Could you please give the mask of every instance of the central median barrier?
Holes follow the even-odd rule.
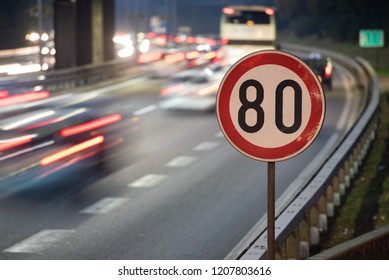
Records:
[[[43,88],[50,91],[60,91],[82,86],[94,84],[98,82],[124,77],[129,79],[141,76],[151,76],[156,75],[156,69],[162,68],[165,75],[171,73],[167,67],[173,68],[180,64],[184,68],[192,66],[192,62],[201,55],[198,51],[196,56],[194,56],[194,51],[177,51],[172,52],[158,51],[141,54],[127,58],[117,59],[109,61],[79,66],[63,69],[43,71],[3,77],[0,78],[0,89],[24,89]],[[207,63],[214,59],[220,59],[221,53],[217,50],[204,54],[203,64]]]

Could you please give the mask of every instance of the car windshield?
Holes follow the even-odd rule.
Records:
[[[227,23],[240,24],[245,24],[249,21],[251,21],[255,24],[269,24],[270,22],[270,16],[264,12],[252,11],[240,11],[240,12],[226,17],[226,21]]]

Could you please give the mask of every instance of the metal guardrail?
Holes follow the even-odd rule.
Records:
[[[0,50],[0,58],[14,57],[17,56],[24,56],[28,55],[35,54],[39,53],[39,46],[33,46],[31,47],[25,47],[21,48],[13,49]]]
[[[138,57],[136,56],[97,63],[79,66],[63,69],[43,71],[18,75],[2,77],[0,79],[0,89],[22,89],[40,87],[50,91],[58,91],[91,84],[102,81],[115,78],[122,77],[134,78],[141,75],[153,74],[157,64],[161,63],[165,65],[175,63],[168,63],[163,60],[164,56],[168,56],[172,53],[165,53],[157,59],[144,63],[138,63]],[[177,53],[186,53],[182,51],[177,51]],[[187,59],[184,61],[188,61],[191,59]]]
[[[18,88],[32,88],[38,86],[42,86],[48,90],[53,91],[70,88],[78,86],[81,86],[116,77],[123,74],[124,71],[130,71],[135,72],[138,70],[134,67],[138,66],[135,59],[124,59],[122,60],[116,60],[95,64],[86,65],[63,69],[43,71],[13,76],[8,76],[0,79],[0,87],[7,89]]]
[[[389,259],[389,225],[386,225],[367,233],[333,247],[322,252],[307,259],[314,260],[385,260]]]
[[[310,181],[285,209],[277,216],[275,228],[277,252],[276,250],[276,259],[305,259],[309,257],[311,246],[318,245],[320,241],[320,233],[327,230],[328,217],[333,217],[335,207],[340,206],[341,198],[349,187],[351,181],[356,175],[360,166],[368,151],[370,144],[374,139],[378,121],[379,89],[378,79],[373,69],[367,62],[359,57],[356,61],[338,54],[322,51],[353,70],[355,75],[357,75],[360,81],[366,81],[367,100],[365,104],[365,108],[357,121],[350,131],[337,148]],[[267,245],[267,231],[263,230],[249,245],[242,249],[240,255],[236,259],[248,260],[255,259],[266,259]]]

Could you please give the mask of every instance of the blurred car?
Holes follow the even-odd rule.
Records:
[[[206,110],[211,108],[214,104],[213,100],[217,89],[213,85],[211,79],[212,71],[203,69],[191,69],[180,72],[169,78],[166,84],[161,88],[160,93],[161,100],[160,107],[164,109],[195,109]]]
[[[323,86],[327,86],[330,90],[332,89],[332,85],[333,67],[332,61],[330,57],[323,56],[322,54],[318,53],[311,53],[307,58],[303,58],[304,62],[316,73],[323,85]]]
[[[91,93],[75,95],[70,94],[47,98],[42,100],[12,105],[7,112],[3,108],[3,115],[0,121],[0,192],[6,192],[10,185],[14,189],[32,185],[47,179],[51,180],[54,174],[56,178],[60,175],[67,175],[72,172],[78,172],[86,167],[99,166],[104,161],[108,151],[113,150],[126,140],[130,132],[129,126],[133,125],[138,120],[132,116],[125,103]],[[9,116],[3,118],[4,114]]]
[[[212,65],[209,66],[201,69],[191,69],[180,72],[169,79],[166,84],[161,88],[160,93],[161,100],[160,103],[160,107],[164,109],[200,110],[205,111],[215,110],[216,96],[219,84],[223,77],[224,73],[222,72],[222,68]]]

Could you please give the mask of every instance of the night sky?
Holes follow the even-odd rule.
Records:
[[[116,24],[117,30],[125,32],[134,32],[133,28],[139,31],[150,31],[150,17],[157,16],[164,21],[169,33],[175,33],[179,26],[190,26],[193,34],[218,34],[219,30],[219,23],[221,8],[228,5],[235,4],[257,4],[272,5],[273,1],[271,0],[192,0],[116,0],[117,12],[117,19]]]

